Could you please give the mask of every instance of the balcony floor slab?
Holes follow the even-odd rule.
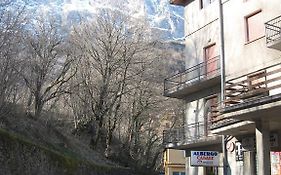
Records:
[[[251,134],[255,132],[255,123],[252,121],[241,121],[229,125],[220,127],[215,129],[211,131],[213,134],[228,135],[236,136],[240,135]]]
[[[209,95],[218,92],[219,92],[220,89],[216,86],[220,87],[220,75],[209,79],[203,79],[191,82],[185,84],[181,84],[176,87],[170,89],[165,92],[164,91],[164,96],[181,99],[196,98],[198,98],[198,95],[200,96],[200,94],[203,96],[207,96],[209,91]],[[202,92],[206,90],[207,92],[204,93]],[[193,95],[196,94],[198,94],[197,95]]]
[[[177,143],[170,143],[165,146],[168,148],[178,149],[185,150],[201,150],[203,149],[207,151],[208,149],[213,150],[213,145],[216,145],[221,144],[222,138],[223,137],[216,135],[212,135],[214,136],[209,136],[203,137],[199,139],[189,140],[191,141],[185,141]]]
[[[281,110],[281,100],[277,101],[275,101],[273,102],[260,105],[258,105],[251,107],[227,113],[224,114],[224,117],[229,118],[233,118],[241,120],[248,120],[252,121],[261,120],[278,121],[281,122],[281,116],[280,118]]]

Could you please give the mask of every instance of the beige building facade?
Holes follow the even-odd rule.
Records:
[[[165,175],[185,175],[185,155],[184,157],[185,152],[182,150],[169,149],[165,149],[164,154],[164,167]]]
[[[165,80],[164,95],[173,98],[183,99],[186,103],[186,117],[184,125],[165,134],[164,139],[166,148],[184,150],[186,157],[186,175],[281,175],[281,63],[281,0],[170,0],[171,4],[185,7],[185,56],[186,70]],[[219,165],[211,166],[195,166],[190,164],[193,156],[191,151],[214,151],[219,153]]]

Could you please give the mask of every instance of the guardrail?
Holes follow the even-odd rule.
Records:
[[[197,140],[208,135],[208,130],[207,125],[203,122],[198,122],[191,124],[181,127],[173,129],[163,131],[163,144],[166,145],[170,143],[175,144],[187,143],[192,141]]]
[[[266,44],[269,44],[274,42],[278,40],[281,40],[281,15],[265,23],[266,42]]]
[[[204,80],[206,80],[214,77],[220,75],[220,61],[219,56],[217,56],[205,62],[203,62],[196,65],[187,69],[184,71],[165,79],[164,82],[164,94],[168,94],[169,92],[175,88],[179,88],[182,86],[187,86],[190,84]]]

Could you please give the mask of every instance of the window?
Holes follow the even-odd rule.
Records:
[[[216,0],[200,0],[200,8],[202,9],[206,7],[215,1]]]
[[[246,42],[250,42],[262,37],[264,34],[264,29],[263,22],[261,14],[261,10],[258,11],[250,15],[245,17],[246,27]]]
[[[185,175],[185,172],[173,172],[173,175]]]

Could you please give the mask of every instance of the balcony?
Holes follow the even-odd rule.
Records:
[[[276,129],[279,127],[276,123],[281,120],[280,116],[281,110],[281,63],[276,64],[245,75],[233,79],[226,82],[225,97],[224,106],[221,111],[223,115],[222,119],[234,119],[246,121],[267,120],[271,121],[271,129]]]
[[[220,60],[218,56],[211,59],[206,62],[203,62],[199,64],[189,68],[186,70],[164,80],[164,96],[176,98],[181,99],[190,99],[190,101],[195,99],[213,94],[218,92],[220,87]]]
[[[185,149],[200,148],[200,147],[204,148],[213,145],[220,144],[221,140],[220,136],[216,136],[211,134],[207,124],[203,122],[199,122],[191,124],[179,128],[168,130],[164,130],[163,133],[163,145],[167,148],[181,149]]]
[[[281,16],[279,16],[275,18],[265,23],[265,25],[266,41],[267,47],[279,50],[281,50]]]

